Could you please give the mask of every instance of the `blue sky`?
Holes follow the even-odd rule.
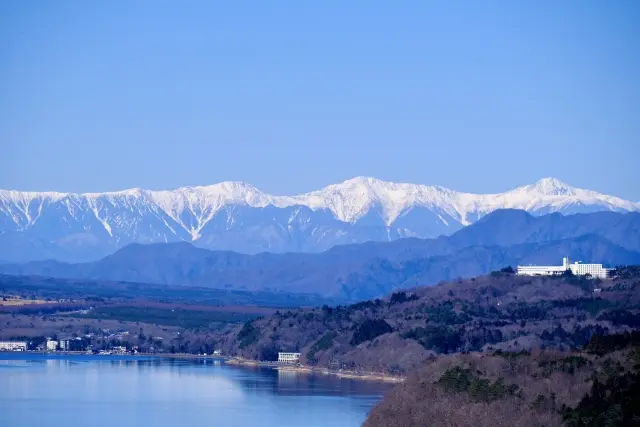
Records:
[[[134,1],[92,2],[67,0],[55,2],[1,2],[0,7],[0,146],[4,159],[0,173],[0,187],[23,190],[102,191],[136,187],[159,189],[232,180],[246,181],[277,195],[299,193],[362,174],[389,180],[443,185],[460,191],[498,192],[551,175],[574,185],[640,201],[640,25],[640,1],[430,1],[202,2]]]

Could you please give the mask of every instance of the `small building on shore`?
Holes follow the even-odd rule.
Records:
[[[71,339],[65,338],[59,340],[59,347],[61,351],[70,351],[71,343]]]
[[[279,352],[278,355],[278,362],[281,363],[292,363],[294,364],[299,362],[300,357],[301,353],[285,352]]]
[[[517,275],[540,276],[561,275],[569,271],[574,275],[584,276],[585,275],[589,275],[593,277],[602,278],[607,278],[611,270],[612,269],[603,268],[603,264],[584,264],[580,262],[575,262],[571,264],[568,257],[564,257],[562,266],[535,266],[531,265],[527,266],[517,266]]]
[[[47,351],[56,351],[58,347],[58,341],[49,339],[47,339],[46,343],[46,347],[45,347]]]
[[[27,344],[29,344],[25,341],[0,341],[0,351],[26,351],[27,349]]]

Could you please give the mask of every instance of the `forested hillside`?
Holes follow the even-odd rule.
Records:
[[[373,371],[404,375],[435,355],[481,351],[518,351],[536,348],[572,349],[584,346],[594,334],[608,334],[640,327],[640,274],[637,268],[626,267],[619,270],[617,277],[603,280],[569,276],[559,277],[524,277],[514,275],[510,268],[486,276],[397,292],[386,298],[366,301],[351,305],[311,309],[281,310],[271,316],[249,322],[220,337],[220,345],[225,353],[260,360],[273,360],[279,351],[300,351],[305,364],[354,370]]]
[[[640,422],[640,332],[608,336],[594,336],[581,351],[563,353],[555,351],[471,353],[445,356],[426,363],[409,377],[407,381],[391,390],[369,416],[364,427],[412,427],[435,426],[457,427],[470,426],[519,427],[543,426],[548,427],[572,427],[637,426]]]

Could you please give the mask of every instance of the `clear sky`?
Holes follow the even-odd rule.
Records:
[[[0,188],[25,190],[104,191],[136,187],[159,189],[239,179],[276,194],[300,193],[363,174],[388,180],[442,185],[461,191],[496,192],[552,175],[574,185],[640,201],[640,0],[427,1],[162,1],[25,1],[0,1]]]

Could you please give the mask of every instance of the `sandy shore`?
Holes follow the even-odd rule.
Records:
[[[405,377],[387,375],[378,373],[367,373],[352,371],[337,371],[319,367],[301,366],[283,365],[276,362],[261,362],[252,360],[237,358],[232,358],[225,361],[226,364],[249,366],[271,367],[280,371],[287,371],[303,373],[313,373],[327,375],[333,375],[342,378],[362,380],[384,381],[387,382],[399,383],[404,381]]]
[[[202,355],[178,353],[174,354],[166,353],[138,353],[134,355],[128,354],[113,354],[110,356],[134,356],[164,358],[205,359],[224,361],[225,364],[253,367],[269,367],[281,371],[288,371],[308,374],[312,373],[326,375],[333,375],[342,378],[362,380],[384,381],[387,382],[399,383],[404,381],[405,377],[394,376],[378,373],[367,373],[343,370],[333,370],[321,367],[314,367],[301,365],[297,366],[282,364],[275,362],[263,362],[235,357],[228,357],[215,355]],[[75,355],[80,356],[93,356],[100,359],[101,354],[88,354],[85,352],[46,352],[30,351],[27,353],[46,354],[65,356]]]

